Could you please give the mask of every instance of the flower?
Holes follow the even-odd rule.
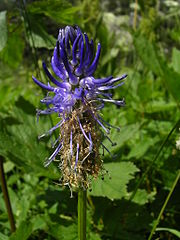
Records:
[[[110,77],[99,79],[94,78],[93,75],[97,67],[101,50],[101,46],[98,42],[96,53],[93,41],[89,39],[86,33],[82,33],[81,29],[77,26],[73,27],[67,25],[64,29],[60,29],[57,42],[51,60],[51,66],[56,78],[50,73],[44,61],[42,65],[47,76],[54,85],[48,84],[46,85],[38,80],[33,76],[34,82],[42,88],[48,91],[48,95],[41,101],[48,107],[44,110],[37,110],[37,115],[57,113],[61,120],[46,133],[39,137],[40,138],[52,133],[55,130],[59,128],[60,132],[59,136],[55,142],[55,150],[45,163],[45,167],[49,165],[61,151],[61,160],[59,166],[62,172],[62,184],[70,186],[70,189],[78,187],[88,188],[90,183],[90,176],[96,177],[102,168],[102,161],[99,152],[100,146],[109,151],[102,143],[102,138],[105,136],[108,140],[112,142],[108,135],[112,126],[108,123],[104,121],[99,112],[104,106],[106,102],[114,103],[119,106],[125,106],[124,100],[112,100],[112,94],[107,92],[107,90],[116,89],[124,83],[122,80],[128,76],[125,74],[117,78]]]

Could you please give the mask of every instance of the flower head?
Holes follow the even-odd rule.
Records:
[[[101,146],[108,151],[102,143],[102,136],[106,136],[111,141],[107,135],[112,126],[103,120],[99,113],[106,102],[114,103],[119,106],[124,106],[124,100],[113,100],[111,94],[106,91],[114,89],[122,85],[122,81],[127,75],[125,74],[117,78],[109,77],[100,79],[96,79],[93,75],[97,67],[102,46],[98,43],[96,52],[93,40],[90,41],[86,33],[82,33],[79,27],[66,26],[65,29],[60,29],[57,42],[51,60],[51,66],[56,78],[51,74],[43,61],[43,68],[49,79],[53,84],[44,84],[39,81],[33,76],[34,82],[42,88],[54,94],[48,94],[41,102],[47,105],[47,110],[38,110],[37,115],[46,114],[57,113],[61,119],[59,123],[49,130],[48,135],[58,128],[60,129],[60,134],[56,142],[56,149],[46,162],[45,166],[49,165],[61,151],[61,159],[60,168],[62,172],[62,183],[69,186],[70,188],[79,187],[88,188],[89,184],[89,176],[97,176],[99,171],[102,170],[102,161],[99,152],[99,147]],[[47,134],[43,134],[41,137]]]

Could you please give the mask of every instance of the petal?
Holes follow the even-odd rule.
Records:
[[[85,71],[87,76],[91,76],[94,72],[96,70],[100,55],[101,50],[101,46],[100,43],[98,43],[97,50],[95,57],[90,67]]]
[[[45,62],[42,63],[43,67],[43,68],[49,79],[55,84],[59,87],[61,88],[65,88],[67,90],[71,89],[71,88],[70,84],[65,82],[61,83],[54,78],[49,71],[46,66]]]
[[[50,91],[54,91],[55,88],[54,88],[50,86],[48,86],[44,84],[39,81],[33,76],[32,77],[33,81],[42,88],[47,90]]]

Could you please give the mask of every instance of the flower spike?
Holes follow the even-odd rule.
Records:
[[[114,104],[121,107],[125,105],[124,99],[120,100],[114,100],[108,90],[113,90],[123,85],[127,74],[123,74],[122,76],[115,78],[112,76],[96,79],[93,75],[98,65],[101,51],[101,45],[99,42],[96,48],[92,39],[90,41],[86,32],[84,34],[78,26],[67,26],[63,29],[60,29],[58,37],[51,61],[51,65],[53,72],[53,76],[43,61],[42,65],[45,73],[51,82],[52,86],[48,83],[47,85],[39,81],[33,76],[33,80],[37,85],[51,93],[40,101],[47,106],[47,109],[37,110],[37,116],[42,114],[46,115],[55,113],[60,120],[48,131],[40,136],[39,139],[47,136],[51,136],[54,131],[59,131],[59,135],[54,142],[52,146],[55,150],[44,164],[47,168],[57,157],[60,153],[59,168],[62,173],[62,185],[69,186],[71,192],[75,189],[80,187],[86,189],[90,186],[92,177],[97,177],[99,172],[103,172],[103,165],[99,149],[105,150],[112,155],[107,147],[103,143],[104,137],[110,142],[113,147],[115,144],[108,135],[112,127],[120,131],[119,127],[113,126],[103,119],[100,112],[106,104]]]

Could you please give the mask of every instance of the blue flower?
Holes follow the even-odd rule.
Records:
[[[40,137],[50,134],[59,127],[60,135],[55,143],[56,149],[46,162],[44,166],[48,166],[56,157],[61,150],[61,162],[60,167],[63,173],[63,184],[71,187],[80,185],[86,188],[89,186],[87,179],[89,175],[97,175],[102,166],[102,160],[94,160],[100,158],[98,149],[100,145],[108,151],[102,143],[102,127],[103,131],[103,136],[105,136],[111,141],[107,135],[112,126],[103,120],[99,113],[106,102],[113,103],[119,106],[124,106],[124,100],[112,100],[112,94],[107,92],[108,90],[115,89],[122,85],[125,82],[121,81],[128,76],[125,74],[117,78],[110,76],[106,78],[97,79],[93,76],[98,64],[101,50],[101,45],[98,43],[96,52],[93,40],[90,41],[86,33],[82,33],[81,29],[77,26],[73,27],[67,25],[64,29],[60,29],[57,42],[51,60],[51,66],[56,78],[49,71],[45,63],[42,64],[44,71],[52,84],[48,83],[47,85],[39,81],[33,76],[34,82],[42,88],[54,94],[48,94],[41,102],[47,105],[47,109],[43,110],[38,110],[37,115],[57,113],[61,120],[57,125],[52,128],[45,134]],[[96,162],[93,166],[90,162]]]

